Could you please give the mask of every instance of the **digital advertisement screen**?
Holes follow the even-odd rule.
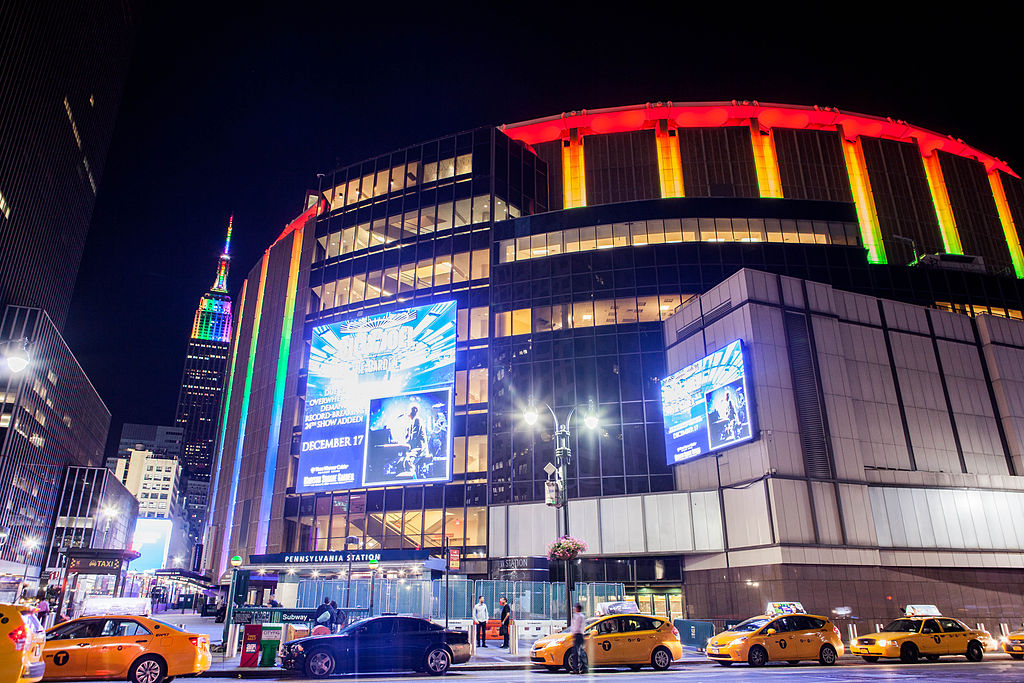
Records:
[[[677,464],[711,452],[731,447],[751,440],[756,432],[754,423],[755,412],[745,373],[744,348],[741,340],[736,340],[723,348],[691,364],[663,379],[661,383],[667,457],[669,464]]]
[[[159,570],[164,568],[167,564],[167,558],[173,527],[173,521],[169,519],[149,518],[138,518],[131,545],[132,549],[140,553],[140,557],[130,563],[131,570],[139,572]]]
[[[451,480],[451,423],[454,386],[456,345],[456,302],[448,301],[321,326],[312,331],[305,410],[296,488],[298,492],[326,491],[387,485],[414,484]]]

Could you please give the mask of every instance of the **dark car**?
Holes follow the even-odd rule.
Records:
[[[280,665],[284,668],[300,672],[309,677],[320,678],[346,672],[364,672],[394,670],[408,670],[425,671],[432,675],[444,675],[452,664],[464,663],[470,659],[470,645],[467,631],[448,629],[421,618],[388,616],[365,619],[347,626],[338,634],[307,637],[286,642],[282,647]]]

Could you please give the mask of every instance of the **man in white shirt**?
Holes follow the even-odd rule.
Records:
[[[584,641],[584,625],[583,608],[581,604],[577,603],[574,608],[574,612],[571,619],[570,632],[573,636],[573,649],[576,656],[569,660],[574,666],[570,673],[580,674],[585,673],[587,668],[585,660]]]
[[[473,608],[472,616],[476,631],[476,639],[477,647],[486,647],[486,628],[489,615],[489,611],[483,595],[480,595],[478,601]]]

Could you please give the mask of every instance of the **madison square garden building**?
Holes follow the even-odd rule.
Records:
[[[203,561],[220,578],[232,556],[334,550],[354,549],[439,549],[444,539],[462,551],[462,572],[473,578],[496,578],[497,559],[540,557],[559,531],[561,513],[545,504],[546,465],[554,460],[554,428],[546,404],[563,420],[572,408],[568,481],[570,532],[590,545],[573,570],[580,581],[622,581],[648,611],[695,618],[741,618],[761,611],[766,600],[799,600],[818,614],[845,606],[862,618],[886,618],[898,603],[930,602],[967,619],[1024,617],[1024,537],[1015,522],[1024,516],[1024,254],[1024,184],[1005,163],[958,140],[891,119],[813,107],[734,102],[647,105],[578,112],[444,137],[336,170],[250,272],[238,296]],[[670,384],[684,375],[706,377],[684,419]],[[728,354],[737,374],[715,385],[713,368]],[[522,419],[532,399],[541,412],[535,426]],[[600,424],[589,430],[581,418],[592,406]]]

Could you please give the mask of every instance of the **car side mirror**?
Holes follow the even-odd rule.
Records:
[[[765,635],[769,636],[774,635],[778,632],[773,628],[769,628],[765,633]]]

